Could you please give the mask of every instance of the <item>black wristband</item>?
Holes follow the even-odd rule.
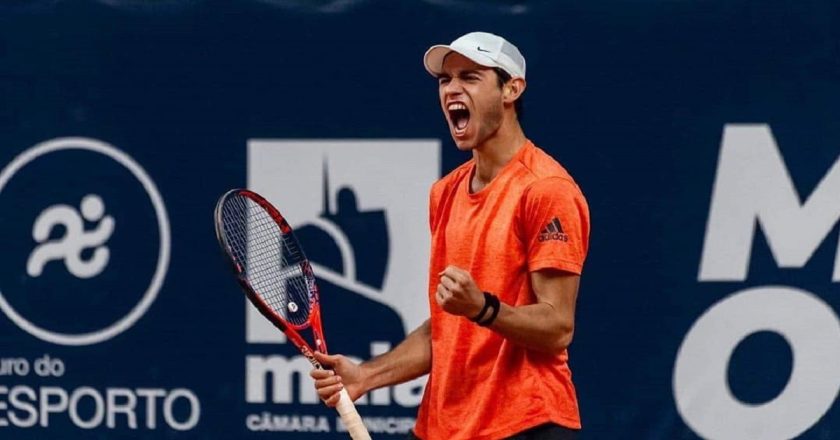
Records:
[[[481,321],[484,317],[486,313],[491,306],[491,301],[489,298],[491,295],[484,291],[484,296],[485,302],[483,307],[481,311],[474,317],[469,319],[472,321],[477,323]]]
[[[500,308],[500,300],[494,295],[484,291],[485,299],[486,303],[489,304],[492,309],[490,316],[486,319],[477,323],[479,326],[486,327],[492,324],[498,315]]]

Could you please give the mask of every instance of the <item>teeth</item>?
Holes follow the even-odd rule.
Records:
[[[466,106],[464,104],[460,103],[451,103],[450,105],[449,103],[448,109],[449,111],[460,110],[466,110]]]

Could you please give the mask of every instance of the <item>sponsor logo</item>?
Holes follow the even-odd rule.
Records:
[[[49,428],[51,424],[62,425],[69,421],[72,425],[82,429],[106,428],[110,429],[151,430],[167,428],[179,431],[191,430],[198,424],[200,417],[200,403],[196,395],[190,390],[181,388],[170,390],[159,388],[107,388],[102,390],[89,386],[82,386],[69,390],[54,386],[33,387],[25,385],[0,386],[0,427],[31,428]]]
[[[835,368],[840,362],[840,321],[831,306],[814,294],[794,286],[775,285],[755,286],[755,281],[714,304],[699,317],[685,337],[676,357],[673,379],[674,396],[679,413],[689,427],[703,438],[794,438],[811,428],[833,405],[840,389],[840,376]],[[724,131],[699,270],[698,282],[746,283],[756,237],[762,232],[776,266],[786,269],[802,269],[835,227],[840,217],[840,161],[836,161],[804,202],[800,197],[768,125],[727,125]],[[734,394],[727,378],[734,351],[746,338],[761,333],[772,333],[789,346],[794,361],[788,379],[778,392],[760,402],[744,402]],[[824,279],[840,283],[840,250],[838,246],[833,272]]]
[[[556,240],[564,242],[568,242],[568,235],[563,232],[562,226],[558,218],[554,217],[543,229],[540,233],[538,240],[541,242],[552,240]]]
[[[428,190],[440,173],[440,143],[435,140],[366,141],[362,140],[307,141],[303,140],[250,140],[248,146],[248,187],[260,193],[277,206],[291,224],[312,265],[320,289],[325,336],[331,352],[341,353],[359,361],[388,351],[428,317],[427,270],[429,254]],[[246,340],[250,354],[246,355],[246,401],[251,407],[245,418],[246,429],[254,431],[330,432],[340,438],[345,429],[332,411],[321,404],[308,377],[311,366],[246,300]],[[425,377],[403,384],[373,391],[356,402],[371,433],[405,435],[412,426],[425,383]]]
[[[0,310],[21,329],[42,340],[61,345],[90,345],[108,340],[132,327],[146,312],[157,296],[168,268],[170,245],[168,216],[163,201],[154,183],[142,167],[124,152],[104,142],[86,138],[61,138],[39,144],[18,155],[0,173],[0,210],[15,214],[6,218],[0,236],[4,243],[7,262],[0,270]],[[148,285],[138,288],[137,279],[148,279]]]
[[[132,327],[143,316],[157,296],[168,267],[170,246],[169,223],[161,195],[145,170],[126,153],[102,141],[85,138],[59,138],[39,144],[16,156],[0,173],[0,212],[6,213],[0,233],[6,257],[0,272],[0,310],[25,332],[50,343],[73,346],[89,345],[107,341]],[[68,427],[77,428],[79,433],[92,429],[185,431],[194,429],[200,421],[201,403],[195,392],[186,388],[135,387],[106,383],[117,376],[103,375],[105,383],[90,384],[89,379],[97,375],[90,365],[113,365],[112,352],[100,359],[93,357],[89,348],[79,353],[61,349],[62,357],[49,353],[34,357],[25,353],[0,357],[0,429],[16,430],[45,431],[58,428],[68,435]],[[91,359],[78,365],[63,355]],[[27,438],[57,437],[48,435],[26,433]]]
[[[30,255],[27,261],[27,274],[33,277],[39,277],[48,262],[55,260],[63,261],[68,271],[77,278],[90,278],[100,274],[109,262],[109,249],[104,244],[110,237],[114,229],[114,219],[110,216],[105,216],[105,206],[100,196],[89,193],[81,202],[80,211],[71,206],[61,204],[52,206],[44,210],[35,221],[32,232],[33,239],[39,244]],[[54,229],[63,227],[66,232],[60,240],[48,240]],[[82,251],[93,248],[92,256],[87,260],[82,257]],[[91,231],[85,231],[84,220],[96,224]]]

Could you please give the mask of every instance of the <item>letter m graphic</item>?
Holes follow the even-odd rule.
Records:
[[[776,263],[780,268],[800,268],[804,266],[840,219],[840,160],[837,160],[803,203],[795,187],[769,127],[763,124],[749,125],[725,125],[699,273],[699,281],[746,281],[756,225],[760,225]],[[838,246],[832,281],[840,281],[840,244]]]

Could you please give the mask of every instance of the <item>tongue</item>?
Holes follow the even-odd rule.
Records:
[[[469,119],[469,117],[461,117],[456,120],[456,128],[459,130],[463,130],[467,126]]]

